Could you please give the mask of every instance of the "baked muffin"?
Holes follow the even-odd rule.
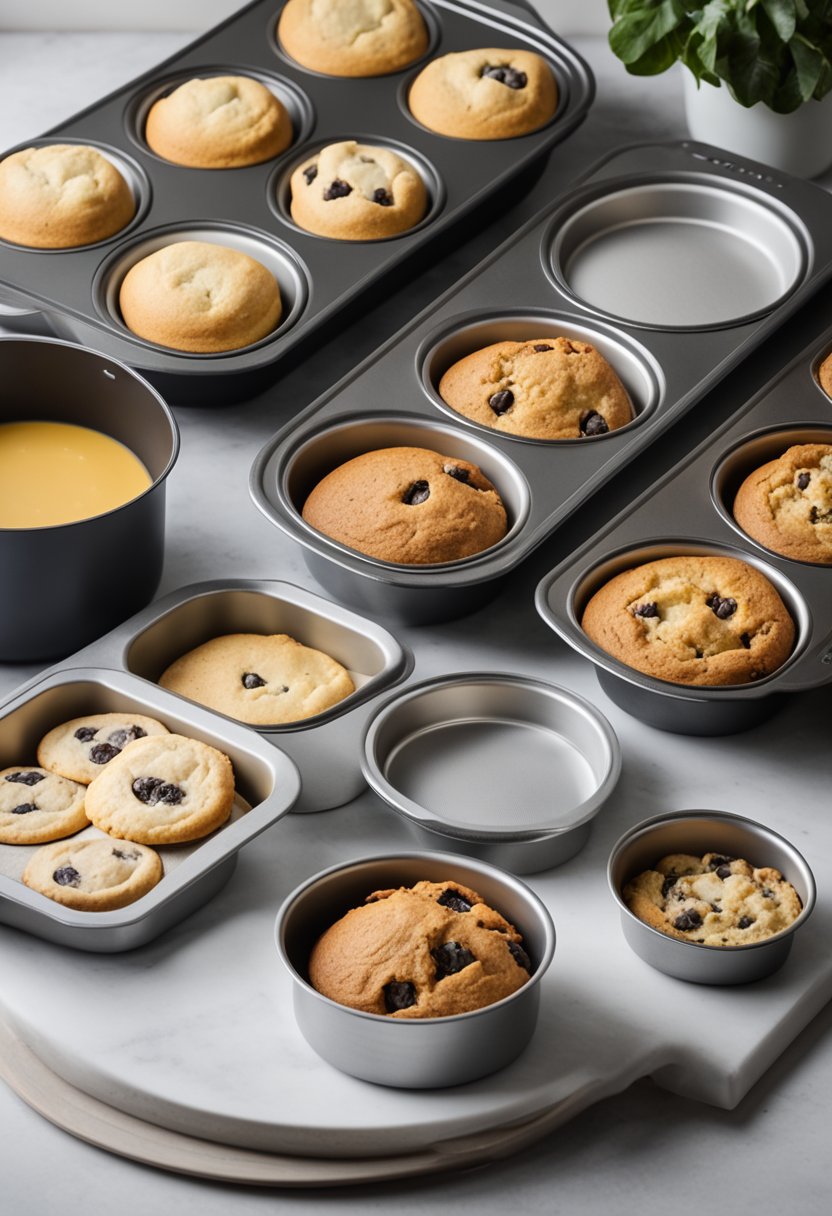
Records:
[[[669,855],[625,885],[622,895],[630,910],[641,920],[671,937],[711,946],[739,946],[761,941],[787,928],[800,914],[803,905],[794,889],[775,868],[755,868],[745,860],[708,852],[701,858],[685,854]]]
[[[473,352],[452,365],[441,378],[438,395],[456,411],[480,424],[510,434],[545,440],[577,439],[603,434],[623,426],[634,418],[631,402],[616,372],[602,355],[586,342],[559,336],[499,342]]]
[[[779,457],[754,470],[741,484],[733,504],[733,513],[737,523],[752,538],[768,548],[786,557],[818,564],[832,564],[832,444],[809,443],[790,447]]]
[[[52,249],[78,247],[101,241],[123,229],[135,217],[136,203],[130,187],[112,163],[94,148],[83,145],[54,144],[27,148],[12,154],[0,162],[0,238],[27,247]]]
[[[344,141],[325,147],[293,172],[290,184],[292,217],[298,225],[315,234],[341,240],[371,240],[396,235],[414,226],[424,217],[429,202],[423,178],[412,165],[390,149]]]
[[[492,484],[474,464],[422,448],[395,447],[367,452],[338,467],[321,480],[308,497],[301,513],[306,522],[332,539],[382,561],[409,564],[426,564],[457,561],[495,545],[507,532],[507,519],[504,505]]]
[[[261,725],[299,721],[323,712],[352,693],[355,686],[346,669],[333,658],[286,635],[234,634],[213,638],[180,657],[164,671],[159,680],[161,686],[244,722]]]
[[[542,57],[528,50],[487,48],[447,54],[429,62],[414,80],[409,93],[408,104],[415,118],[426,127],[442,135],[472,140],[485,140],[513,138],[535,130],[549,121],[555,114],[558,98],[556,82],[549,66]]]
[[[267,87],[251,77],[226,75],[191,79],[154,103],[148,114],[144,135],[150,148],[161,157],[183,166],[220,169],[257,164],[274,157],[288,147],[292,139],[292,125],[286,109]]]
[[[818,379],[821,386],[828,396],[832,397],[832,352],[822,361],[818,369]]]
[[[439,883],[422,881],[409,888],[372,892],[362,906],[351,910],[320,937],[309,960],[309,981],[323,995],[343,1005],[365,1012],[406,1019],[449,1016],[485,1007],[512,994],[528,981],[533,968],[516,929],[472,890],[453,881]]]
[[[207,242],[183,241],[163,247],[133,265],[124,278],[119,295],[121,313],[127,327],[142,338],[173,349],[199,353],[214,353],[239,349],[258,341],[276,328],[282,312],[279,287],[272,273],[256,260],[235,249]]]
[[[281,14],[277,29],[279,39],[287,54],[303,66],[323,74],[345,77],[366,77],[395,72],[421,57],[428,48],[428,33],[423,19],[413,0],[288,0]]]
[[[792,649],[796,632],[791,617],[774,587],[758,570],[739,559],[720,556],[677,556],[649,562],[616,575],[592,596],[583,614],[582,627],[589,638],[620,661],[655,678],[688,685],[739,685],[764,677],[783,665]]]

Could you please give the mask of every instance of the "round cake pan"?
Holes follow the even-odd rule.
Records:
[[[744,184],[716,185],[694,179],[645,182],[592,193],[558,213],[544,235],[543,255],[561,289],[598,312],[653,329],[711,329],[737,324],[767,313],[790,294],[804,278],[809,259],[802,225],[792,213]]]
[[[614,846],[609,859],[607,874],[612,895],[619,907],[622,929],[629,945],[647,964],[675,978],[701,984],[728,985],[747,983],[765,977],[782,966],[792,946],[794,935],[810,916],[816,900],[814,875],[802,855],[786,839],[759,823],[730,813],[706,810],[689,810],[645,820],[626,832]],[[769,938],[744,946],[710,946],[671,937],[634,916],[621,895],[624,885],[646,869],[653,868],[662,857],[672,854],[690,854],[701,857],[708,852],[746,860],[756,868],[775,867],[795,889],[803,905],[800,915],[789,927]]]
[[[586,701],[567,690],[536,680],[505,674],[468,673],[424,681],[390,698],[376,711],[366,730],[363,765],[369,786],[431,842],[526,874],[541,871],[565,862],[584,846],[593,820],[612,792],[620,773],[621,757],[618,741],[607,720]]]
[[[0,660],[14,662],[49,660],[71,653],[113,628],[152,599],[160,580],[164,558],[165,483],[178,455],[180,433],[164,399],[141,377],[118,361],[64,342],[42,338],[0,337],[0,380],[6,387],[5,421],[52,421],[89,427],[118,439],[140,459],[152,478],[152,485],[136,498],[104,514],[59,526],[0,530],[0,552],[5,570],[15,573],[0,602]]]
[[[551,963],[555,947],[555,929],[546,906],[527,886],[513,876],[484,863],[439,853],[413,852],[356,860],[331,868],[307,880],[286,899],[277,916],[275,933],[279,954],[293,981],[294,1009],[299,1030],[315,1051],[337,1069],[366,1081],[392,1087],[417,1089],[453,1086],[476,1080],[509,1065],[529,1044],[537,1023],[541,981]],[[531,979],[512,995],[476,1011],[442,1018],[402,1019],[363,1012],[341,1005],[317,992],[308,981],[307,962],[318,937],[349,910],[362,904],[371,892],[415,885],[418,881],[455,881],[472,889],[519,930],[532,963]]]

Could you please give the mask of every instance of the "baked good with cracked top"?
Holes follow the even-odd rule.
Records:
[[[733,506],[734,519],[747,534],[770,550],[795,560],[827,565],[832,564],[832,444],[809,443],[791,446],[779,457],[759,467],[747,476],[739,488]]]
[[[795,639],[795,625],[773,584],[758,570],[746,562],[727,556],[680,555],[645,563],[614,576],[591,597],[582,615],[582,629],[592,641],[621,662],[652,677],[680,684],[710,686],[746,684],[775,672],[789,658]]]
[[[287,110],[273,93],[258,80],[245,76],[223,75],[192,78],[155,102],[148,113],[145,128],[145,138],[149,146],[158,155],[181,166],[214,169],[231,168],[257,164],[276,156],[288,147],[293,137],[292,124]]]
[[[146,715],[130,713],[113,712],[109,713],[93,713],[73,719],[50,730],[39,743],[37,750],[38,763],[45,768],[73,781],[87,785],[101,773],[103,766],[113,760],[128,743],[149,735],[167,734],[168,730],[162,723]]]
[[[22,876],[23,882],[32,889],[65,906],[82,911],[99,912],[115,910],[134,902],[150,891],[163,876],[162,861],[154,850],[132,841],[95,837],[86,837],[72,841],[64,841],[43,847],[30,859]]]
[[[393,236],[410,229],[424,217],[428,206],[428,194],[421,175],[412,164],[388,148],[342,141],[325,147],[294,169],[290,182],[292,219],[302,228],[318,235],[340,240],[365,241]]]
[[[84,808],[86,789],[84,785],[37,766],[13,766],[0,771],[0,843],[15,844],[38,844],[57,840],[74,834],[87,826],[89,821]]]
[[[129,185],[111,162],[95,148],[80,144],[50,144],[19,150],[0,161],[0,238],[26,247],[49,249],[80,247],[102,241],[122,230],[136,215],[136,202]]]
[[[410,0],[288,0],[280,16],[277,28],[278,38],[288,55],[306,68],[329,75],[344,77],[370,77],[398,71],[421,57],[428,49],[428,33],[419,8]]]
[[[626,424],[634,418],[630,399],[619,377],[607,360],[590,343],[562,336],[533,338],[523,341],[501,341],[475,351],[454,363],[443,375],[438,386],[439,395],[452,409],[480,424],[502,432],[542,440],[580,439],[605,434]]]
[[[440,882],[420,881],[411,887],[372,892],[361,907],[352,909],[321,936],[314,947],[309,962],[310,983],[326,997],[356,1010],[404,1019],[452,1016],[488,1006],[514,993],[528,981],[533,968],[518,931],[474,891],[454,881]]]
[[[553,73],[546,60],[534,52],[517,48],[505,49],[486,48],[450,53],[430,61],[414,80],[409,92],[408,105],[414,117],[427,128],[442,135],[471,140],[486,140],[515,138],[540,128],[554,116],[558,101],[558,91]]]
[[[301,514],[306,522],[332,539],[384,562],[420,565],[456,561],[478,553],[497,543],[507,532],[507,515],[499,493],[474,463],[421,448],[393,447],[366,452],[340,465],[318,483],[307,498]]]

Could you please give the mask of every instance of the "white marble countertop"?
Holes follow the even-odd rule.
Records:
[[[674,1097],[646,1080],[586,1111],[547,1140],[513,1158],[479,1171],[357,1190],[268,1192],[214,1185],[138,1166],[75,1140],[42,1119],[5,1087],[0,1087],[0,1162],[4,1206],[11,1212],[119,1213],[130,1216],[153,1208],[189,1216],[273,1210],[305,1212],[330,1204],[339,1212],[417,1213],[436,1210],[597,1214],[659,1206],[684,1216],[712,1203],[736,1211],[773,1212],[788,1205],[812,1216],[828,1207],[828,1095],[832,1090],[831,1007],[826,1007],[733,1112]],[[340,340],[323,346],[315,359],[290,372],[276,392],[239,409],[177,409],[183,436],[182,456],[170,482],[167,560],[161,591],[209,577],[280,577],[317,589],[296,550],[261,518],[248,500],[246,471],[265,438],[283,421],[279,399],[309,402],[510,230],[509,221],[497,219],[438,265],[428,265],[407,292],[366,312]],[[169,34],[0,34],[0,77],[4,85],[4,105],[0,112],[0,148],[40,133],[172,53],[188,38]],[[650,81],[627,77],[600,39],[574,39],[596,74],[599,97],[584,126],[555,154],[545,175],[513,213],[511,224],[535,211],[603,153],[635,140],[683,136],[680,80],[673,74]],[[501,644],[497,620],[486,612],[419,637],[417,658],[425,675],[440,667],[440,647],[451,641],[459,669],[491,665]],[[794,737],[765,734],[771,762],[787,769],[794,741],[813,716],[828,712],[828,696],[813,694],[785,720]],[[604,505],[587,509],[575,527],[587,531],[651,476],[649,457],[633,466],[631,485],[612,484]],[[738,780],[729,746],[713,746],[703,787],[709,793]],[[528,596],[538,577],[561,556],[556,540],[545,547],[518,581],[517,595]],[[700,778],[665,774],[656,765],[657,778],[680,805],[693,803]],[[35,668],[0,668],[0,694],[5,695]],[[661,446],[665,465],[683,450],[674,436]],[[224,485],[224,494],[201,495],[202,487]],[[518,622],[527,627],[533,614],[517,612]],[[539,623],[528,644],[543,636]]]

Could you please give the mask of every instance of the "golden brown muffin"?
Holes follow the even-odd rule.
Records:
[[[286,109],[266,86],[251,77],[226,75],[191,79],[157,101],[149,110],[144,136],[152,150],[165,159],[183,166],[220,169],[257,164],[277,155],[292,143],[292,125]]]
[[[812,443],[792,446],[779,457],[754,470],[742,483],[734,501],[733,514],[740,527],[750,536],[766,547],[786,557],[818,564],[832,564],[832,445]]]
[[[741,560],[719,556],[681,556],[655,560],[618,574],[598,590],[586,606],[581,624],[586,634],[603,649],[631,667],[659,679],[687,685],[742,685],[770,674],[786,661],[794,645],[795,627],[775,587],[756,569]]]
[[[298,225],[316,234],[342,240],[371,240],[396,235],[414,226],[424,217],[429,201],[422,177],[410,163],[389,149],[344,141],[324,148],[296,169],[291,176],[291,215]]]
[[[314,947],[309,964],[310,981],[315,989],[336,1002],[361,1011],[405,1019],[450,1016],[485,1007],[512,994],[528,981],[532,967],[517,930],[473,891],[453,881],[441,883],[422,881],[409,888],[373,892],[362,906],[351,910],[322,935]]]
[[[497,543],[507,532],[506,510],[495,488],[474,464],[425,449],[409,447],[395,447],[367,452],[336,468],[318,483],[307,499],[302,512],[305,521],[334,540],[382,561],[409,564],[426,564],[448,562],[471,556]]]
[[[604,357],[588,343],[560,336],[498,342],[473,352],[452,365],[439,382],[439,396],[456,411],[485,426],[507,433],[538,439],[575,439],[604,434],[633,420],[631,401],[617,374]]]
[[[369,77],[397,71],[424,55],[428,46],[428,35],[422,16],[412,0],[288,0],[278,22],[278,37],[287,54],[303,66],[323,74],[345,77]]]
[[[542,57],[528,50],[487,48],[447,54],[428,63],[415,79],[410,89],[408,103],[415,118],[425,126],[442,135],[472,140],[485,140],[513,138],[535,130],[549,121],[555,114],[558,99],[557,86],[550,67]]]
[[[821,386],[828,396],[832,397],[832,352],[822,361],[818,369],[818,379]]]
[[[0,238],[32,248],[67,248],[87,245],[103,240],[124,228],[135,216],[136,204],[130,187],[111,162],[94,148],[83,145],[54,144],[27,148],[12,154],[0,162]]]
[[[279,287],[272,273],[256,260],[234,249],[208,242],[184,241],[165,246],[133,265],[123,280],[118,299],[125,325],[142,338],[180,351],[211,353],[240,349],[263,338],[277,326],[282,310]]]

